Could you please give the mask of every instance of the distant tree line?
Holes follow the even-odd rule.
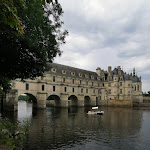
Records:
[[[150,91],[149,91],[146,93],[147,92],[143,93],[144,98],[145,97],[150,97]]]

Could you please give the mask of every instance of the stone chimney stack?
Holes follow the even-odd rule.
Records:
[[[118,75],[121,75],[121,67],[119,66],[117,67],[118,71]]]
[[[108,66],[108,72],[110,73],[112,71],[111,68],[112,70],[111,66]]]
[[[96,72],[99,77],[101,73],[101,68],[97,67]]]

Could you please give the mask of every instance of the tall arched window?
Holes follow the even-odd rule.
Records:
[[[73,94],[74,92],[74,87],[72,90]]]
[[[74,79],[72,79],[72,84],[74,84]]]
[[[67,90],[66,86],[65,88],[64,86],[64,92],[68,91]]]

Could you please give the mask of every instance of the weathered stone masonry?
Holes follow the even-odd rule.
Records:
[[[135,104],[137,105],[141,103],[143,99],[142,92],[142,86],[141,77],[135,76],[135,70],[133,70],[133,74],[127,74],[119,67],[112,70],[110,66],[108,67],[108,71],[105,71],[98,67],[95,72],[80,69],[68,66],[67,66],[54,63],[50,64],[50,71],[45,72],[43,77],[39,77],[34,80],[27,79],[25,83],[22,83],[19,78],[14,81],[12,81],[13,89],[17,90],[17,96],[25,93],[32,97],[34,107],[42,108],[46,108],[46,103],[54,104],[54,106],[58,107],[79,106],[77,107],[84,106],[94,106],[98,105],[103,106],[126,106],[131,107]]]

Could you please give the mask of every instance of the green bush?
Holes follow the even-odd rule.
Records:
[[[8,119],[5,119],[0,122],[0,149],[2,146],[3,150],[4,148],[9,150],[14,149],[21,149],[22,145],[23,145],[23,141],[26,137],[27,132],[28,134],[29,128],[29,124],[30,124],[28,119],[26,119],[23,121],[24,125],[22,127],[20,124],[21,122],[19,121],[18,120],[16,124],[11,123]]]

